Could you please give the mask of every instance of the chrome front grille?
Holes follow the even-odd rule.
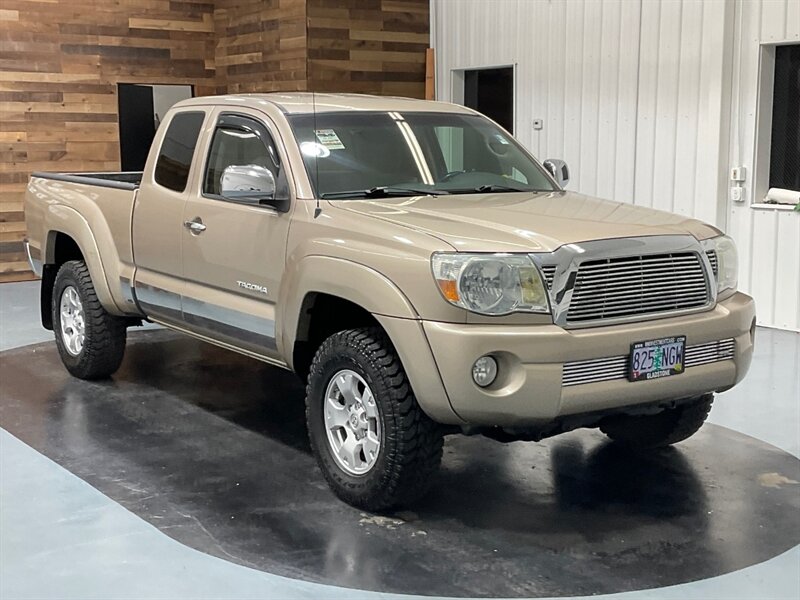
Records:
[[[687,347],[684,362],[686,368],[707,364],[723,360],[733,359],[735,352],[735,339],[728,339],[691,346]]]
[[[713,273],[715,277],[718,275],[718,261],[717,254],[715,250],[707,250],[706,253]]]
[[[595,259],[582,262],[578,268],[574,289],[566,316],[566,324],[578,326],[592,322],[677,312],[703,307],[709,303],[710,292],[704,267],[699,255],[694,252],[675,252],[659,254]]]
[[[553,281],[555,274],[556,269],[556,265],[544,265],[540,267],[545,280],[546,289],[550,290],[552,289]]]
[[[562,386],[566,387],[591,383],[624,379],[627,377],[627,371],[629,357],[626,355],[611,357],[569,362],[564,364],[562,378]],[[735,352],[735,341],[732,337],[728,339],[694,345],[688,345],[685,350],[684,364],[685,368],[689,368],[721,361],[733,359]]]
[[[623,356],[613,357],[582,361],[569,362],[564,364],[562,378],[562,386],[566,387],[576,385],[621,379],[625,379],[627,375],[628,356]]]

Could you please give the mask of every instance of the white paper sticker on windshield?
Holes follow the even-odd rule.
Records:
[[[341,149],[346,148],[334,130],[330,129],[324,129],[322,130],[315,130],[316,137],[322,145],[330,150]]]

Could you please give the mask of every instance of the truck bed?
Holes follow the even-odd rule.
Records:
[[[45,262],[47,256],[52,256],[62,236],[70,237],[81,251],[87,262],[104,306],[125,315],[132,307],[122,283],[132,281],[134,271],[131,232],[132,215],[142,176],[142,172],[102,172],[68,173],[37,172],[32,174],[25,198],[25,212],[27,227],[28,249],[32,261]]]
[[[130,190],[137,189],[141,181],[142,176],[142,172],[126,171],[128,172],[91,172],[69,173],[41,172],[36,172],[32,173],[32,177],[39,177],[49,179],[96,186]]]

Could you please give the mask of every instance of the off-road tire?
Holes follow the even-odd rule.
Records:
[[[687,439],[697,432],[705,422],[713,403],[714,395],[710,393],[688,402],[653,415],[631,416],[620,415],[606,418],[600,424],[601,431],[614,441],[636,449],[648,449],[668,446]]]
[[[306,414],[310,443],[322,473],[336,495],[353,506],[371,511],[382,511],[411,504],[426,493],[441,462],[443,442],[442,428],[424,413],[418,404],[401,363],[389,339],[379,327],[347,330],[334,334],[322,343],[314,357],[308,378],[306,402]],[[366,474],[354,476],[344,471],[334,459],[325,428],[324,405],[327,387],[333,376],[342,369],[351,369],[363,377],[373,393],[380,417],[382,432],[381,446],[375,464]]]
[[[108,377],[118,370],[123,358],[126,342],[126,323],[124,319],[110,314],[105,310],[99,301],[86,264],[78,259],[63,264],[56,275],[51,304],[53,329],[58,350],[63,364],[73,376],[86,380],[94,380]],[[83,347],[77,356],[72,355],[66,348],[62,339],[60,303],[63,291],[68,285],[75,288],[83,306],[85,323],[85,339]]]

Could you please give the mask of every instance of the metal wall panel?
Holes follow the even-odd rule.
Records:
[[[753,174],[760,44],[800,39],[800,3],[796,0],[517,0],[431,0],[435,17],[432,38],[436,50],[437,98],[453,100],[453,70],[516,64],[516,136],[540,158],[564,158],[572,170],[571,190],[693,216],[727,229],[737,239],[741,256],[741,288],[756,296],[760,323],[800,331],[800,213],[759,210],[729,203],[728,169],[743,164]],[[544,130],[534,131],[532,119],[544,119]]]
[[[721,174],[726,172],[728,125],[723,116],[729,103],[726,67],[727,49],[723,43],[726,25],[730,26],[733,13],[730,3],[698,0],[643,2],[639,54],[640,65],[636,152],[635,203],[695,217],[724,227],[726,213],[726,185]]]
[[[760,65],[763,44],[800,42],[800,3],[795,0],[736,0],[733,52],[734,56],[731,123],[730,166],[744,166],[747,170],[744,203],[732,203],[728,231],[737,240],[740,256],[740,288],[752,295],[756,300],[759,323],[772,326],[800,331],[800,213],[772,208],[751,208],[750,203],[759,201],[755,188],[756,160],[758,151],[763,155],[769,149],[759,148],[757,132]]]
[[[558,0],[551,2],[516,0],[489,2],[478,0],[434,0],[435,22],[433,33],[437,64],[437,98],[453,100],[453,70],[513,64],[517,66],[515,104],[516,137],[541,158],[564,158],[570,165],[574,177],[569,187],[589,193],[632,201],[638,66],[637,52],[630,50],[638,46],[639,2],[624,0]],[[531,125],[534,118],[544,119],[544,129],[536,132]]]

